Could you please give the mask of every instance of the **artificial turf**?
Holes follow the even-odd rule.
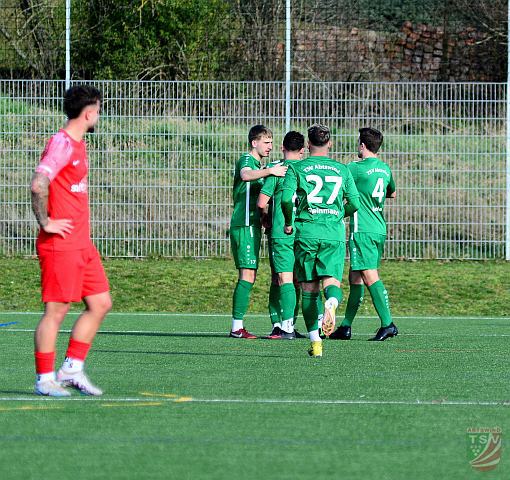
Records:
[[[325,340],[323,358],[313,359],[307,356],[308,341],[241,340],[226,338],[230,319],[225,315],[158,315],[110,314],[97,337],[86,367],[90,377],[106,391],[104,397],[83,397],[74,391],[72,399],[53,399],[33,396],[33,332],[38,315],[8,313],[0,315],[0,384],[0,479],[56,478],[315,479],[426,479],[507,478],[510,472],[508,455],[504,448],[499,466],[491,472],[477,472],[469,465],[467,428],[500,427],[504,435],[510,430],[508,352],[510,325],[506,318],[395,318],[402,334],[381,344],[366,341],[378,326],[374,318],[356,319],[351,342]],[[270,330],[266,316],[248,316],[247,327],[262,336]],[[59,361],[64,353],[73,316],[69,317],[58,340]]]

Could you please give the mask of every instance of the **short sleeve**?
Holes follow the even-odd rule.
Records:
[[[345,184],[345,191],[344,189],[345,194],[344,197],[348,199],[350,199],[354,197],[359,197],[359,193],[357,188],[352,174],[349,168],[346,168],[346,176],[344,186]]]
[[[271,176],[267,177],[266,177],[265,181],[260,193],[267,195],[268,197],[272,197],[274,194],[276,188],[277,182],[277,177]]]
[[[282,190],[290,190],[293,192],[295,192],[297,188],[297,180],[296,173],[293,166],[289,164],[289,167],[284,178],[283,187],[282,185]]]
[[[239,160],[239,170],[240,172],[243,168],[258,169],[257,165],[255,164],[255,160],[251,155],[247,154],[244,154]]]
[[[70,162],[72,153],[72,147],[70,139],[63,133],[59,132],[51,138],[47,144],[45,149],[42,154],[39,163],[34,172],[46,175],[51,182],[65,166]]]

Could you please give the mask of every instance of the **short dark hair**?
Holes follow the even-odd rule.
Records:
[[[273,134],[271,130],[265,126],[263,125],[254,125],[250,130],[248,136],[248,138],[250,145],[253,140],[259,140],[262,136],[266,136],[270,138],[272,138]]]
[[[327,126],[320,124],[315,124],[308,128],[308,139],[310,143],[314,146],[319,147],[325,146],[329,142],[331,138],[331,134],[330,130]]]
[[[378,130],[370,127],[359,128],[359,142],[364,144],[369,151],[373,153],[377,153],[381,146],[383,142],[383,137],[382,133]]]
[[[304,148],[304,136],[300,133],[296,131],[289,131],[285,136],[283,141],[283,145],[286,150],[292,152],[299,151]]]
[[[101,100],[101,92],[95,87],[88,85],[78,85],[70,88],[65,92],[64,96],[63,109],[68,119],[74,119],[78,117],[86,106],[97,104],[96,102]]]

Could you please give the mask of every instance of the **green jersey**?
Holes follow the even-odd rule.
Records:
[[[343,221],[345,212],[344,207],[344,198],[350,204],[357,206],[359,194],[349,169],[344,165],[330,158],[321,156],[312,156],[300,161],[290,163],[286,175],[283,186],[284,194],[283,204],[286,224],[289,225],[288,200],[291,192],[296,192],[298,204],[295,221],[296,237],[330,240],[345,241],[345,227]]]
[[[271,228],[271,238],[285,238],[294,237],[294,232],[290,235],[286,235],[284,232],[285,221],[282,210],[281,205],[282,194],[283,190],[284,177],[279,177],[271,176],[266,178],[263,186],[260,192],[272,198],[269,204],[268,214],[272,217]],[[290,160],[273,164],[282,164],[287,166],[291,163],[297,162],[299,160]]]
[[[255,226],[260,228],[261,224],[257,206],[257,200],[263,183],[263,179],[246,182],[241,179],[240,173],[243,168],[247,167],[258,171],[261,167],[260,161],[256,160],[251,154],[245,152],[236,163],[235,169],[233,189],[233,212],[230,225],[232,227],[240,227]]]
[[[350,219],[350,232],[355,233],[359,232],[366,233],[373,233],[386,235],[386,222],[383,213],[386,197],[392,194],[395,190],[395,184],[390,167],[384,162],[377,158],[372,157],[358,161],[352,162],[347,165],[352,175],[358,189],[360,196],[360,209],[352,215]]]

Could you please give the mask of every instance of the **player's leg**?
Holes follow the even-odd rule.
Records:
[[[365,283],[369,291],[376,311],[381,321],[381,326],[374,337],[371,338],[372,341],[383,341],[398,334],[398,330],[392,319],[390,308],[388,293],[382,281],[379,277],[377,270],[366,270],[361,272]]]
[[[375,336],[369,340],[382,341],[398,334],[397,328],[393,323],[390,309],[388,292],[379,277],[378,271],[383,253],[386,236],[382,235],[370,234],[358,234],[359,249],[363,251],[363,261],[358,266],[362,276],[364,284],[366,285],[372,298],[373,303],[381,322],[381,326]]]
[[[296,292],[294,284],[294,276],[293,272],[295,263],[294,246],[294,238],[288,239],[274,239],[273,244],[273,263],[275,272],[277,272],[280,292],[280,300],[282,323],[281,329],[282,331],[282,338],[287,339],[295,339],[294,326],[294,316],[296,305]]]
[[[101,395],[102,391],[91,383],[84,371],[84,365],[89,351],[96,335],[105,317],[112,307],[112,302],[109,290],[109,284],[98,253],[95,247],[91,246],[84,272],[82,291],[82,297],[86,308],[74,323],[64,361],[57,374],[57,378],[63,385],[75,387],[83,393],[89,395]]]
[[[334,329],[336,321],[336,310],[338,306],[342,301],[343,293],[340,286],[340,282],[343,274],[344,261],[345,257],[345,242],[341,241],[321,241],[317,256],[317,264],[316,268],[318,276],[323,279],[323,287],[325,299],[324,308],[324,315],[322,325],[322,331],[327,336],[331,335]]]
[[[303,316],[311,343],[308,352],[311,357],[322,357],[322,340],[319,333],[318,324],[318,316],[317,299],[319,296],[320,288],[320,284],[319,280],[315,280],[301,283],[302,293],[302,308]]]
[[[281,319],[280,292],[278,278],[278,274],[274,271],[273,256],[273,240],[268,236],[268,246],[269,260],[271,272],[271,282],[269,290],[268,308],[271,324],[271,332],[267,338],[272,339],[281,339]]]
[[[278,272],[278,279],[280,286],[280,302],[282,310],[282,338],[287,339],[295,339],[294,324],[294,316],[296,308],[296,291],[293,279],[293,271]]]
[[[238,269],[238,280],[234,290],[232,306],[232,324],[231,331],[229,335],[234,338],[241,338],[252,339],[257,337],[249,332],[244,328],[244,316],[248,310],[252,287],[255,282],[258,265],[261,236],[261,230],[253,227],[239,227],[231,229],[230,233],[232,250],[236,266]]]
[[[58,251],[39,249],[38,256],[41,269],[41,282],[42,300],[45,305],[45,311],[36,329],[34,338],[36,373],[35,393],[42,395],[57,396],[67,396],[71,395],[56,381],[55,373],[56,341],[59,329],[70,307],[70,302],[81,301],[81,290],[87,257],[85,250],[69,251]]]
[[[352,268],[349,272],[349,277],[350,289],[343,321],[336,331],[330,335],[330,339],[345,340],[349,340],[351,337],[351,327],[356,314],[363,301],[364,289],[364,285],[362,276],[360,271],[353,271]]]
[[[338,279],[333,277],[323,277],[323,287],[325,299],[324,308],[324,314],[322,324],[322,330],[325,335],[328,336],[332,334],[336,323],[336,310],[341,302],[342,301],[343,293]]]
[[[36,328],[34,336],[34,351],[36,374],[35,393],[40,395],[57,396],[70,396],[70,393],[63,388],[60,384],[56,382],[55,369],[56,345],[56,341],[60,327],[70,307],[70,303],[52,302],[45,303],[45,311]]]
[[[320,241],[313,239],[298,238],[295,242],[295,261],[297,278],[300,281],[302,293],[302,312],[305,323],[311,342],[310,348],[308,352],[310,356],[317,357],[322,357],[322,340],[319,334],[318,325],[318,315],[317,298],[319,297],[320,283],[316,269],[316,259]]]
[[[88,296],[84,300],[86,309],[77,320],[73,328],[67,349],[65,359],[57,374],[58,381],[67,386],[71,386],[79,390],[84,394],[89,395],[102,395],[102,390],[93,385],[84,371],[84,365],[88,354],[96,334],[106,315],[110,311],[112,304],[109,292],[102,293]]]

